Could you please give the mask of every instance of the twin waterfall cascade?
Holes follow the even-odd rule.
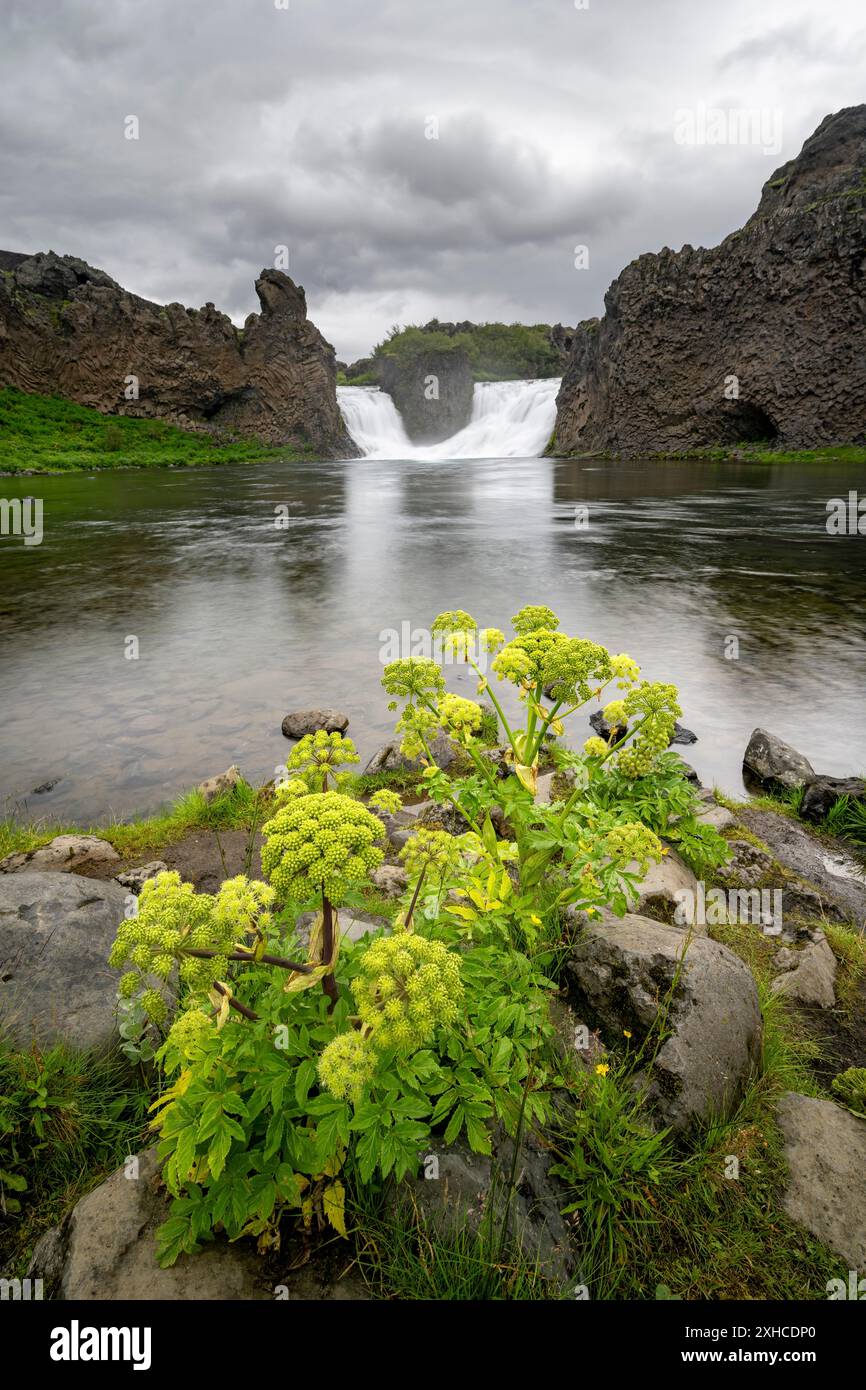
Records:
[[[481,383],[475,383],[471,418],[469,424],[449,439],[433,445],[415,445],[410,442],[399,413],[390,396],[376,387],[337,387],[337,397],[348,431],[365,457],[377,459],[435,460],[518,457],[538,457],[543,451],[554,428],[559,378]]]

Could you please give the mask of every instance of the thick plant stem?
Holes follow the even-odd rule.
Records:
[[[334,935],[334,910],[323,889],[322,895],[323,915],[321,963],[328,963],[333,959],[335,942]],[[332,1013],[338,998],[338,989],[334,973],[330,972],[322,978],[322,984],[323,992],[329,997],[330,1001],[328,1012]]]

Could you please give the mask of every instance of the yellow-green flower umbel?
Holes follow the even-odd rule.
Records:
[[[361,882],[383,862],[384,853],[377,843],[385,834],[384,825],[359,802],[336,792],[305,795],[281,808],[263,828],[265,843],[262,850],[262,863],[265,874],[282,899],[296,898],[305,901],[323,892],[331,903],[339,905],[351,885]]]

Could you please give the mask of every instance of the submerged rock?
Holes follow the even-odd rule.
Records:
[[[764,786],[793,789],[813,779],[815,774],[810,762],[792,746],[761,728],[755,728],[744,753],[743,770]]]
[[[330,733],[344,733],[349,724],[349,716],[342,712],[331,708],[323,708],[291,712],[285,716],[282,722],[282,732],[285,737],[291,739],[299,739],[305,735],[323,731]]]

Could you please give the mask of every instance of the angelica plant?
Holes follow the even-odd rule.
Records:
[[[334,791],[299,796],[282,806],[263,828],[262,868],[283,901],[293,898],[304,901],[318,898],[322,907],[313,936],[321,939],[320,975],[323,989],[334,1004],[338,993],[333,969],[339,947],[339,928],[335,912],[353,884],[364,882],[385,856],[378,843],[385,834],[383,823],[359,802]]]

